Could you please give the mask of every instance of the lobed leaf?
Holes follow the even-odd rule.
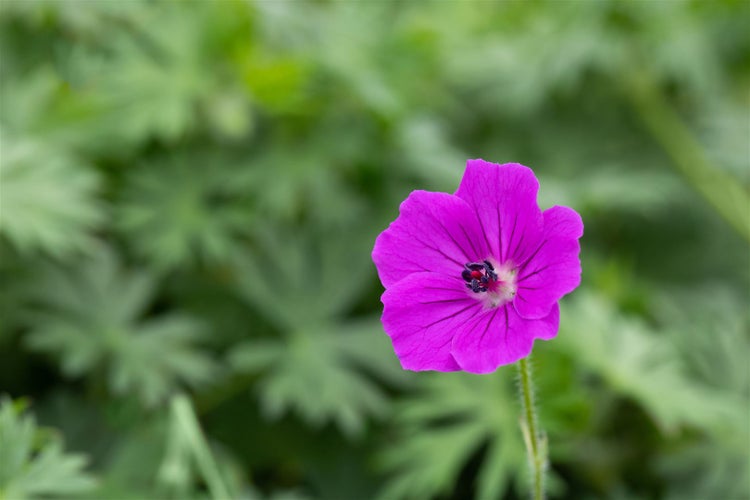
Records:
[[[59,359],[64,373],[74,377],[93,374],[97,370],[105,370],[110,390],[118,394],[137,394],[145,405],[155,405],[181,385],[196,386],[211,380],[217,372],[216,363],[196,346],[205,333],[202,324],[194,319],[175,312],[150,318],[143,318],[154,287],[153,278],[145,272],[125,270],[108,248],[102,248],[92,259],[80,262],[80,269],[61,269],[51,266],[41,277],[42,282],[35,290],[35,302],[30,308],[28,322],[31,328],[26,340],[28,346]]]
[[[0,161],[0,184],[2,188],[0,234],[5,236],[21,253],[32,254],[40,251],[59,256],[65,255],[75,250],[82,251],[92,244],[91,232],[103,221],[102,205],[96,198],[99,180],[95,172],[62,150],[36,141],[2,133],[0,137],[0,147],[2,154]]]
[[[95,485],[94,478],[84,471],[88,458],[78,454],[64,453],[61,441],[57,435],[45,433],[37,427],[33,417],[23,414],[22,405],[14,404],[9,398],[3,398],[0,402],[0,497],[14,499],[36,498],[43,496],[70,497],[74,498],[93,489]]]

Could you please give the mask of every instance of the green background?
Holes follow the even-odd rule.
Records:
[[[541,181],[540,205],[567,204],[581,213],[587,229],[582,240],[583,284],[561,302],[561,329],[555,341],[537,343],[533,357],[541,423],[548,434],[551,459],[548,487],[552,499],[750,499],[748,480],[750,231],[748,195],[750,180],[750,3],[743,1],[418,1],[1,1],[0,6],[0,281],[0,498],[223,498],[278,499],[523,498],[528,494],[528,474],[518,421],[515,366],[504,366],[491,376],[403,372],[379,323],[381,288],[369,255],[375,238],[398,214],[398,205],[412,189],[454,192],[468,157],[532,166]]]

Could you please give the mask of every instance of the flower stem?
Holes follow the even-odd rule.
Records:
[[[520,360],[518,366],[520,378],[520,391],[523,413],[520,419],[521,427],[525,442],[532,475],[532,500],[544,500],[544,476],[547,463],[547,447],[546,438],[538,427],[538,421],[534,405],[534,392],[529,359],[528,357]]]

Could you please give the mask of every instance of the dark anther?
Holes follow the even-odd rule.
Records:
[[[481,263],[465,263],[465,269],[462,270],[461,275],[466,283],[466,287],[476,293],[488,291],[490,282],[497,280],[497,276],[491,263],[485,260]]]

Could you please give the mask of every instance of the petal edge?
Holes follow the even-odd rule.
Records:
[[[528,320],[519,316],[510,303],[490,311],[485,311],[482,317],[468,323],[457,331],[453,341],[451,353],[462,370],[478,374],[492,373],[501,366],[513,363],[527,356],[531,353],[535,339],[549,340],[557,335],[559,324],[559,309],[556,304],[545,318]]]
[[[377,237],[372,253],[372,257],[383,285],[387,288],[409,275],[418,272],[434,272],[449,276],[459,276],[465,263],[485,259],[489,254],[483,243],[476,214],[465,201],[453,195],[423,191],[413,191],[401,205],[399,216]]]
[[[467,161],[466,169],[458,189],[455,194],[469,203],[476,211],[489,248],[495,258],[502,262],[509,260],[520,262],[534,249],[541,236],[543,220],[537,201],[539,182],[530,168],[516,163],[498,164],[476,159]]]

